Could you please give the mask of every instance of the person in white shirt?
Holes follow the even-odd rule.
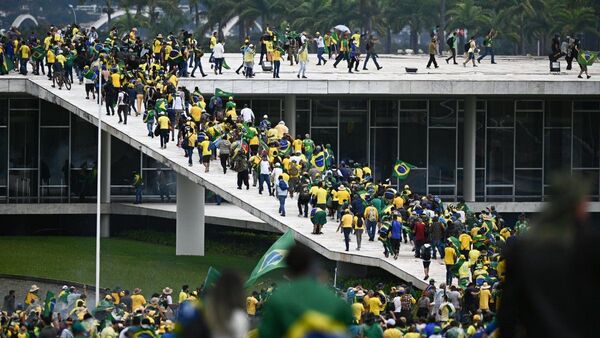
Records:
[[[218,42],[215,46],[213,50],[213,58],[215,62],[215,66],[214,70],[215,74],[222,74],[222,69],[224,57],[224,44],[225,43],[220,40],[218,40]]]
[[[252,125],[254,124],[255,117],[253,112],[251,108],[249,108],[247,104],[244,104],[244,106],[240,113],[242,117],[244,122],[249,124]]]
[[[321,65],[321,61],[323,61],[322,65],[325,65],[327,61],[323,56],[323,54],[325,50],[325,45],[323,37],[321,36],[319,32],[316,32],[316,38],[314,38],[315,43],[316,41],[317,47],[317,58],[318,62],[317,65]]]
[[[267,156],[263,156],[261,163],[260,161],[259,182],[259,194],[262,194],[264,183],[266,182],[269,193],[269,195],[273,196],[273,192],[271,190],[270,173],[271,171],[269,162]]]
[[[273,184],[277,184],[279,176],[283,173],[283,169],[281,167],[280,163],[275,163],[274,167],[271,173],[271,183]]]

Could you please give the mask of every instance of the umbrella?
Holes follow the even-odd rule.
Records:
[[[344,32],[350,32],[350,30],[347,26],[343,25],[338,25],[334,27],[334,29]]]

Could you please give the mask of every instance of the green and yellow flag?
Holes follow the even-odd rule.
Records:
[[[39,45],[32,48],[32,60],[36,61],[40,61],[43,60],[46,55],[45,50],[43,45]]]
[[[583,51],[578,54],[578,56],[577,60],[579,64],[587,66],[591,66],[595,61],[597,58],[598,54],[597,52],[587,51]]]
[[[53,311],[56,301],[54,293],[50,291],[48,291],[45,298],[43,314],[44,317],[50,317]]]
[[[287,255],[288,250],[295,244],[293,231],[289,230],[281,236],[267,251],[258,262],[244,286],[246,288],[254,285],[258,278],[273,270],[284,267],[286,266],[284,260]]]
[[[204,283],[204,290],[208,290],[213,288],[217,280],[220,278],[221,274],[220,272],[211,266],[210,266],[207,273]]]
[[[214,96],[221,97],[230,97],[234,96],[233,93],[226,92],[219,88],[216,88],[214,94]]]
[[[407,178],[412,168],[415,168],[415,166],[403,161],[398,160],[400,161],[397,161],[393,168],[393,171],[392,176],[397,178],[401,180],[403,180]]]

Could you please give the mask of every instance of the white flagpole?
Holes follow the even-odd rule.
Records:
[[[96,213],[96,236],[95,275],[95,305],[98,306],[100,298],[100,249],[101,227],[100,223],[101,217],[101,171],[102,147],[101,132],[102,114],[101,110],[102,104],[102,72],[101,63],[99,60],[98,66],[99,76],[98,99],[98,118],[97,141],[97,190]]]

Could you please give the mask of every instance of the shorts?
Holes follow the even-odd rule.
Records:
[[[470,52],[469,54],[468,52],[468,60],[475,60],[475,54],[474,52]]]
[[[423,267],[425,268],[429,268],[431,261],[423,261],[422,264],[423,262]]]
[[[212,155],[203,155],[202,158],[202,162],[205,163],[210,163],[210,162]]]

